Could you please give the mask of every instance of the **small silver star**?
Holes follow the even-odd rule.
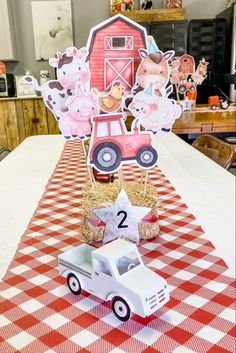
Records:
[[[181,105],[183,109],[183,111],[191,110],[191,107],[193,103],[187,96],[185,99],[185,100],[180,102]]]
[[[124,189],[122,189],[113,205],[105,208],[95,209],[93,211],[99,219],[100,218],[105,224],[105,230],[103,240],[104,243],[115,239],[121,237],[119,236],[124,236],[132,241],[139,242],[139,236],[138,223],[142,220],[144,216],[150,212],[151,208],[149,207],[133,206],[130,202],[128,197]]]

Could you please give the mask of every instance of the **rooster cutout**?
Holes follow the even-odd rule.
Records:
[[[112,86],[109,92],[105,95],[99,97],[99,105],[101,109],[104,113],[111,113],[119,111],[121,107],[122,103],[122,99],[124,92],[125,87],[121,85],[120,81],[116,81]]]

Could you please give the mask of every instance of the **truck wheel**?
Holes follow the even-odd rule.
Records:
[[[187,91],[186,90],[185,84],[184,86],[183,84],[178,87],[178,92],[182,94],[183,94]]]
[[[73,294],[79,295],[81,292],[81,286],[79,281],[77,277],[73,274],[69,274],[67,277],[67,283],[69,288]]]
[[[110,142],[106,142],[99,145],[94,149],[93,154],[93,162],[96,167],[100,170],[104,172],[111,172],[117,169],[119,166],[121,162],[121,151],[119,147],[115,144]]]
[[[129,306],[126,302],[125,300],[120,297],[115,297],[112,302],[112,308],[114,313],[118,319],[124,322],[129,320],[131,313]]]
[[[225,109],[224,110],[228,109],[229,105],[229,101],[225,99],[224,99],[220,101],[220,105],[221,109]]]
[[[155,165],[157,161],[158,157],[156,150],[153,147],[149,146],[144,146],[138,150],[136,157],[137,162],[140,166],[145,168],[149,168]]]

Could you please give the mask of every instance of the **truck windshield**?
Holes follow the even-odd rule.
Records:
[[[117,269],[120,275],[121,275],[131,270],[140,265],[140,261],[136,253],[135,252],[131,252],[119,258],[116,262]]]

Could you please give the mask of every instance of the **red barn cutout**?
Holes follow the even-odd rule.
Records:
[[[90,32],[87,44],[88,54],[87,58],[91,75],[91,87],[95,87],[100,91],[106,91],[110,89],[115,81],[119,81],[127,90],[131,90],[134,83],[135,74],[140,62],[139,49],[142,48],[146,48],[146,38],[147,34],[145,28],[121,14],[118,14],[92,28]]]

